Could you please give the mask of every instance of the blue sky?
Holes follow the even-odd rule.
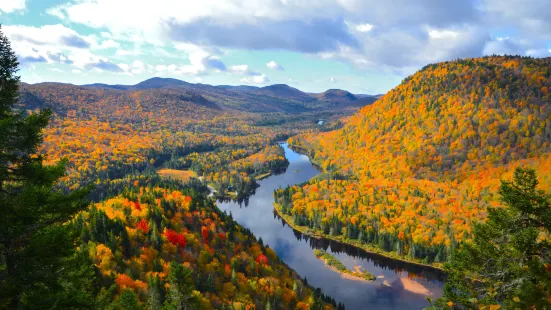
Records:
[[[376,94],[385,92],[400,83],[403,78],[429,63],[461,58],[497,54],[516,54],[537,57],[551,57],[551,3],[547,0],[385,0],[192,0],[0,0],[0,22],[20,60],[22,81],[32,83],[50,81],[84,84],[88,83],[133,84],[154,76],[171,77],[197,83],[264,86],[279,83],[285,83],[305,91],[320,92],[330,88],[341,88],[356,93]]]

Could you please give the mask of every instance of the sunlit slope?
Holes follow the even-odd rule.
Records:
[[[445,260],[449,250],[456,242],[470,236],[472,222],[484,219],[486,206],[499,204],[496,193],[500,179],[506,177],[518,165],[537,168],[544,189],[551,184],[551,161],[549,156],[551,136],[551,58],[535,59],[515,57],[485,57],[429,65],[413,75],[373,104],[365,107],[352,117],[344,128],[333,132],[302,136],[291,141],[293,145],[306,147],[315,160],[332,176],[333,180],[316,180],[301,188],[297,187],[288,190],[287,196],[292,203],[291,213],[297,213],[298,220],[318,230],[357,242],[375,244],[384,249],[415,259],[425,259],[429,262]]]

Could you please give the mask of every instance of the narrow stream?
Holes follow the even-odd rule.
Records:
[[[356,248],[333,241],[310,238],[286,225],[273,211],[273,191],[278,188],[307,181],[319,173],[311,163],[308,157],[295,152],[283,144],[286,156],[290,164],[284,173],[271,176],[261,181],[254,195],[244,202],[229,202],[219,201],[218,205],[220,209],[232,214],[236,221],[249,229],[267,245],[274,249],[281,259],[303,277],[314,287],[318,287],[337,301],[343,303],[347,310],[360,309],[422,309],[428,306],[427,297],[436,298],[441,295],[443,284],[443,274],[430,269],[375,255]],[[323,249],[335,256],[351,270],[356,266],[363,267],[378,277],[375,281],[369,282],[344,278],[338,273],[326,267],[324,263],[313,255],[313,249]]]

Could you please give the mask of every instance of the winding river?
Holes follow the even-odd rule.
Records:
[[[436,298],[441,295],[443,284],[443,275],[437,271],[372,254],[356,248],[333,241],[310,238],[291,228],[273,211],[273,191],[278,188],[307,181],[319,173],[307,156],[294,152],[286,144],[282,144],[290,164],[284,173],[272,176],[260,181],[255,193],[245,202],[218,201],[218,205],[220,209],[232,214],[236,221],[249,229],[267,245],[274,249],[282,260],[304,278],[314,287],[318,287],[337,301],[343,303],[347,310],[360,309],[422,309],[428,306],[427,297]],[[351,270],[356,266],[361,266],[378,277],[372,282],[343,278],[341,274],[326,267],[324,263],[313,255],[313,249],[323,249],[332,254]]]

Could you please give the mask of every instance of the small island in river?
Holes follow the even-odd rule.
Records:
[[[321,260],[323,260],[327,266],[336,271],[342,274],[342,276],[348,278],[358,280],[372,281],[376,280],[376,277],[364,268],[356,267],[354,271],[349,270],[345,265],[332,255],[323,250],[318,249],[314,250],[314,255]]]

